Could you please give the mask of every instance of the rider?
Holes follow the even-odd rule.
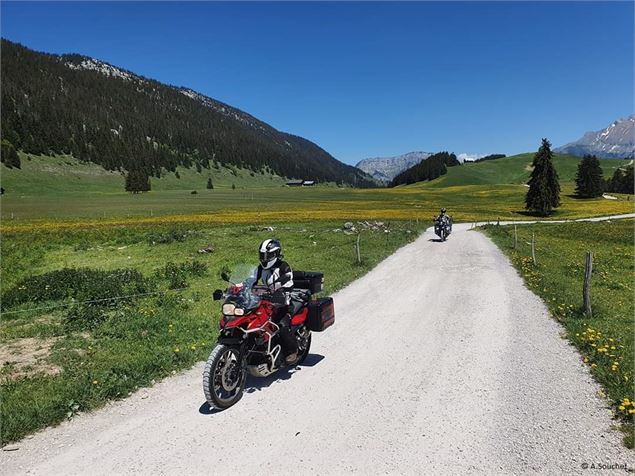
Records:
[[[278,304],[277,309],[273,317],[274,322],[279,325],[281,342],[287,365],[297,360],[298,344],[290,329],[291,317],[289,310],[290,299],[289,294],[293,287],[293,273],[288,263],[282,260],[283,256],[281,244],[277,239],[267,239],[260,244],[259,251],[260,264],[257,271],[256,282],[259,280],[273,292],[274,300]]]
[[[435,221],[436,221],[440,223],[449,223],[451,220],[450,216],[446,213],[446,208],[442,208],[440,214],[436,219]]]

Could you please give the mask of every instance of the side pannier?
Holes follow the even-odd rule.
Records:
[[[333,325],[335,320],[334,303],[332,297],[326,297],[315,300],[309,302],[308,306],[309,308],[307,320],[307,327],[312,331],[317,332],[321,332]]]

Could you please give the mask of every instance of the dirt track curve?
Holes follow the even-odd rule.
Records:
[[[211,413],[205,403],[201,386],[202,364],[121,401],[19,442],[19,451],[0,451],[1,474],[300,474],[456,474],[464,473],[503,474],[533,472],[591,474],[582,464],[625,464],[635,468],[635,456],[622,446],[620,433],[612,429],[611,413],[596,395],[599,389],[576,352],[560,335],[563,329],[551,318],[542,302],[526,288],[507,260],[489,239],[465,225],[459,225],[446,243],[438,243],[430,231],[382,262],[374,270],[335,295],[336,326],[314,337],[312,352],[304,366],[268,379],[248,380],[248,391],[238,405],[221,413]]]

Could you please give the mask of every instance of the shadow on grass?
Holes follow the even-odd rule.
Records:
[[[254,377],[248,374],[245,386],[244,393],[249,394],[265,389],[275,382],[281,380],[289,380],[296,372],[300,371],[305,367],[309,368],[315,366],[323,360],[324,356],[317,354],[309,354],[302,364],[291,367],[284,368],[274,373],[267,377]],[[199,408],[199,413],[203,415],[212,415],[220,412],[224,410],[212,409],[206,401]]]

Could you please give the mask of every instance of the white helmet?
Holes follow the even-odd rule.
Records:
[[[268,269],[279,259],[283,257],[281,245],[279,241],[275,239],[268,239],[263,241],[260,245],[259,250],[259,258],[261,265],[263,269]]]

